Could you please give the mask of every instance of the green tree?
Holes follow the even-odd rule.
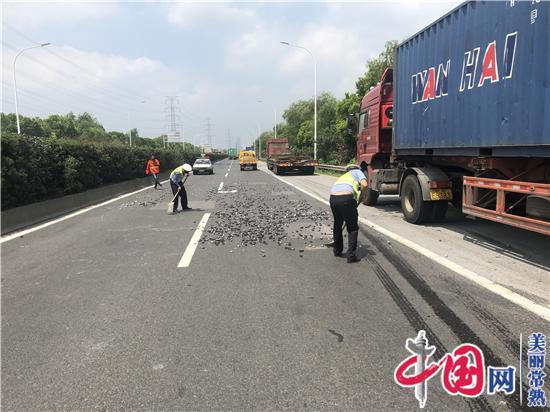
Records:
[[[367,91],[378,83],[385,69],[393,67],[394,51],[398,43],[396,40],[392,40],[385,43],[384,51],[376,58],[370,59],[367,62],[367,72],[356,81],[356,94],[361,97],[365,95]]]

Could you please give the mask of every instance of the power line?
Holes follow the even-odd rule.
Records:
[[[96,74],[66,58],[56,53],[51,50],[46,48],[45,50],[52,55],[53,55],[73,66],[78,69],[82,72],[103,82],[111,83],[113,88],[123,91],[121,93],[131,97],[127,97],[125,98],[134,99],[136,98],[141,99],[146,98],[134,93],[129,93],[121,88],[106,80],[100,77]],[[3,25],[16,34],[30,42],[37,45],[41,43],[33,39],[22,33],[6,22],[2,21]]]

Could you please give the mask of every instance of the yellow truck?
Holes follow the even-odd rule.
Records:
[[[257,162],[255,154],[255,151],[249,150],[241,150],[239,153],[239,157],[240,169],[241,171],[249,169],[252,170],[257,170]]]

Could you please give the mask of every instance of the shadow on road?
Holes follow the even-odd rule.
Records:
[[[550,255],[548,251],[550,247],[550,239],[544,235],[482,219],[473,218],[465,215],[450,204],[445,220],[446,221],[423,225],[435,228],[442,228],[453,231],[462,235],[464,241],[480,246],[495,253],[511,258],[544,270],[550,271]],[[374,208],[386,214],[397,214],[402,215],[400,201],[398,196],[381,196]]]

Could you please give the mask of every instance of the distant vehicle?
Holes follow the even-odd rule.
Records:
[[[202,151],[207,154],[212,153],[213,151],[212,146],[209,144],[204,144],[202,147]]]
[[[195,161],[192,167],[193,169],[193,173],[194,175],[204,173],[208,174],[212,174],[214,173],[213,168],[213,166],[210,159],[206,158],[200,158]]]
[[[238,153],[237,148],[229,148],[228,151],[228,156],[230,160],[238,159]]]
[[[268,169],[271,170],[278,175],[288,172],[296,172],[306,174],[314,174],[315,168],[317,161],[308,156],[300,156],[292,153],[289,148],[287,138],[272,138],[267,141],[267,161]]]
[[[240,168],[241,171],[249,169],[252,170],[257,170],[257,163],[256,156],[254,151],[246,150],[241,150],[239,154],[239,158]]]
[[[394,52],[395,65],[384,72],[377,86],[368,91],[360,104],[358,125],[355,116],[349,117],[348,128],[357,138],[356,160],[367,176],[368,187],[364,202],[368,206],[376,205],[379,194],[400,194],[403,213],[406,221],[417,224],[444,220],[449,201],[466,214],[550,235],[550,98],[549,87],[550,59],[548,43],[550,16],[550,2],[473,2],[464,3],[420,32],[400,44]]]

